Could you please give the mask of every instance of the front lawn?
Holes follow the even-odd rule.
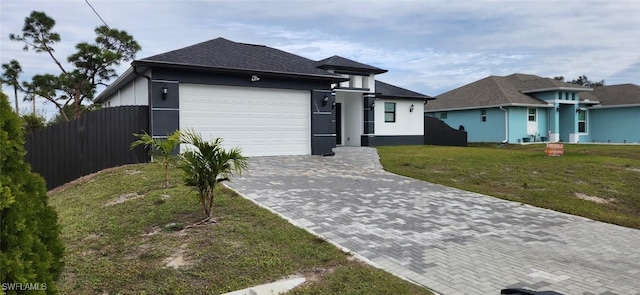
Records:
[[[378,147],[378,152],[385,170],[410,177],[444,185],[563,212],[633,228],[640,229],[640,145],[611,145],[565,144],[564,157],[550,157],[545,154],[545,144],[499,146],[495,144],[479,144],[471,147],[410,146]]]
[[[402,280],[386,272],[358,262],[329,243],[310,234],[225,188],[218,188],[214,211],[218,222],[184,230],[180,229],[203,218],[196,194],[180,183],[181,172],[176,169],[171,170],[170,188],[162,189],[163,173],[160,163],[125,166],[101,172],[67,188],[50,194],[50,203],[57,210],[62,231],[61,237],[66,246],[65,266],[58,283],[61,294],[219,294],[269,282],[293,275],[302,275],[312,280],[301,288],[294,290],[296,294],[431,294],[428,290]]]

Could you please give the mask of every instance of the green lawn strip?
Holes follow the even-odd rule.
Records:
[[[60,294],[218,294],[274,281],[295,274],[310,275],[315,278],[296,294],[390,294],[389,290],[409,290],[403,293],[420,294],[431,294],[426,290],[368,265],[355,261],[332,245],[293,225],[225,188],[217,189],[215,213],[218,220],[216,224],[195,227],[182,231],[173,229],[202,220],[197,194],[180,184],[180,171],[171,169],[171,188],[162,189],[163,174],[161,164],[142,164],[126,166],[100,173],[89,180],[52,194],[50,202],[57,210],[66,248],[65,267],[59,280]],[[177,269],[165,266],[169,261],[187,263]]]
[[[633,228],[640,228],[640,150],[640,146],[602,145],[565,145],[565,154],[561,157],[546,157],[544,145],[510,145],[498,148],[497,144],[477,144],[470,147],[405,146],[383,147],[378,148],[382,164],[387,171],[414,178],[528,204]],[[578,197],[592,199],[585,200]]]

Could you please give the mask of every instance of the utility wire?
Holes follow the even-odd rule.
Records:
[[[88,5],[99,18],[108,29],[110,29],[110,28],[106,22],[104,20],[94,8],[89,2],[90,1],[86,0],[85,1]]]

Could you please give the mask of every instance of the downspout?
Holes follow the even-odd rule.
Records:
[[[503,106],[499,106],[500,110],[504,111],[505,113],[505,141],[504,139],[502,143],[508,143],[509,141],[509,126],[508,113],[508,109],[503,108]]]
[[[149,128],[148,132],[151,136],[153,139],[153,132],[152,127],[153,129],[152,103],[151,94],[152,82],[151,84],[152,78],[149,76],[138,72],[138,66],[132,63],[133,68],[133,72],[136,76],[145,78],[148,82],[148,88],[147,92],[148,96],[149,121]],[[133,82],[135,86],[135,79]]]

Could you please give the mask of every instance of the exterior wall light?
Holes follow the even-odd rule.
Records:
[[[375,107],[375,103],[374,101],[371,105],[371,109],[374,109]]]
[[[162,100],[166,100],[168,95],[168,89],[166,85],[167,84],[164,84],[162,90]]]
[[[260,78],[256,75],[252,75],[251,80],[251,82],[256,82],[260,80]]]
[[[410,107],[410,112],[413,112],[414,108],[414,107],[413,103]]]
[[[328,96],[325,96],[322,102],[322,105],[325,106],[328,104],[329,98]]]

